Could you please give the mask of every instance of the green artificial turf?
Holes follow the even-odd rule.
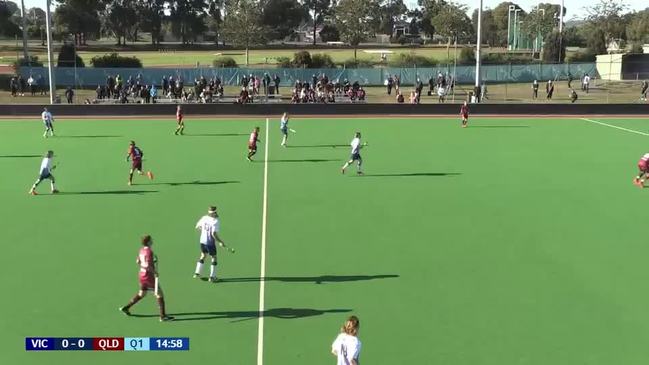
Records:
[[[265,302],[264,364],[333,364],[329,348],[346,316],[354,313],[361,318],[362,364],[602,364],[644,364],[649,354],[648,278],[644,220],[648,192],[631,185],[637,159],[647,151],[646,137],[577,119],[504,119],[472,118],[469,128],[461,129],[457,119],[358,118],[350,119],[292,119],[289,148],[281,148],[278,118],[273,118],[267,141],[264,119],[195,121],[187,115],[186,137],[173,136],[174,120],[57,120],[55,138],[43,139],[40,121],[0,121],[0,199],[3,213],[0,318],[1,364],[188,364],[208,361],[223,364],[256,364],[257,351],[264,157],[265,143],[269,142]],[[135,353],[25,352],[25,336],[123,337],[190,336],[189,353]],[[180,321],[159,324],[156,305],[151,295],[133,308],[133,313],[151,316],[127,318],[117,311],[137,290],[136,256],[140,234],[152,234],[169,311]],[[223,239],[238,251],[234,254],[219,252],[221,283],[212,284],[191,278],[198,252],[195,223],[211,203],[220,207]],[[50,196],[47,182],[41,185],[39,197],[26,194],[38,171],[41,153],[53,148],[60,166],[55,172],[61,195]],[[125,152],[130,139],[136,140],[145,153],[144,166],[154,172],[157,179],[135,178],[136,185],[128,188]],[[355,176],[353,167],[341,176],[340,167],[349,154],[348,144],[357,130],[370,145],[363,150],[365,176]],[[260,150],[253,164],[245,160],[248,133],[256,125],[262,126]],[[594,119],[644,133],[649,132],[649,120]]]

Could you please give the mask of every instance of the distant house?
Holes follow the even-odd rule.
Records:
[[[410,32],[410,23],[409,23],[405,21],[398,21],[394,24],[393,28],[392,37],[397,38],[400,36],[406,36],[411,35]]]
[[[611,54],[616,53],[620,53],[625,51],[624,47],[624,43],[622,39],[618,38],[610,40],[607,46],[607,53]]]
[[[644,55],[645,54],[649,54],[649,44],[645,44],[642,47]]]
[[[304,23],[297,28],[296,33],[296,37],[297,37],[296,41],[306,43],[313,43],[313,36],[314,38],[313,29],[313,24]],[[322,41],[320,37],[320,33],[323,28],[323,24],[316,27],[316,42],[321,43]]]

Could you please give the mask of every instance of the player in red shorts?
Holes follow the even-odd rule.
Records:
[[[460,113],[462,120],[462,126],[463,128],[467,127],[468,123],[469,113],[469,109],[467,101],[464,101],[463,105],[461,106]]]
[[[177,107],[176,117],[177,123],[177,127],[174,134],[177,135],[183,135],[184,128],[184,124],[182,107],[179,104]]]
[[[128,148],[126,160],[127,162],[130,160],[132,165],[129,172],[129,176],[128,185],[132,185],[133,172],[137,171],[139,175],[143,175],[142,169],[142,165],[143,151],[138,147],[136,145],[134,141],[131,141]],[[151,171],[147,171],[146,174],[149,179],[153,180],[153,174]]]
[[[259,127],[255,127],[255,128],[251,134],[248,143],[248,149],[249,151],[247,157],[248,161],[252,161],[251,157],[255,155],[257,151],[257,142],[261,142],[258,137],[260,128]]]
[[[158,275],[156,267],[157,258],[154,254],[151,248],[153,242],[150,235],[147,235],[142,238],[141,242],[143,246],[140,250],[136,262],[140,266],[139,279],[140,288],[137,294],[131,299],[127,305],[119,308],[120,311],[130,316],[130,308],[142,299],[150,289],[154,291],[158,304],[160,313],[160,321],[169,321],[175,319],[165,313],[165,303],[162,289],[156,281]]]
[[[647,178],[649,174],[649,153],[645,153],[638,162],[639,174],[634,178],[633,182],[637,187],[644,188],[644,183]]]

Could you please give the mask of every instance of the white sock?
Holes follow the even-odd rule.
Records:
[[[210,267],[210,276],[211,278],[215,278],[216,276],[216,266],[213,262]]]
[[[51,189],[53,192],[56,188],[54,183],[52,181],[51,183]]]
[[[200,274],[202,270],[203,263],[199,261],[198,261],[196,265],[195,274],[201,275]]]

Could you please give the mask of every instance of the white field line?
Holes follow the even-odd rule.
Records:
[[[266,117],[266,131],[264,143],[265,143],[263,190],[262,223],[261,248],[260,277],[259,302],[259,307],[258,338],[257,365],[263,365],[264,323],[265,297],[266,246],[267,222],[268,181],[268,167],[269,141],[269,119]]]
[[[580,119],[591,123],[597,124],[608,127],[625,131],[631,133],[637,134],[645,136],[649,136],[649,133],[647,133],[635,130],[622,127],[602,122],[591,119],[586,118],[582,118]]]

